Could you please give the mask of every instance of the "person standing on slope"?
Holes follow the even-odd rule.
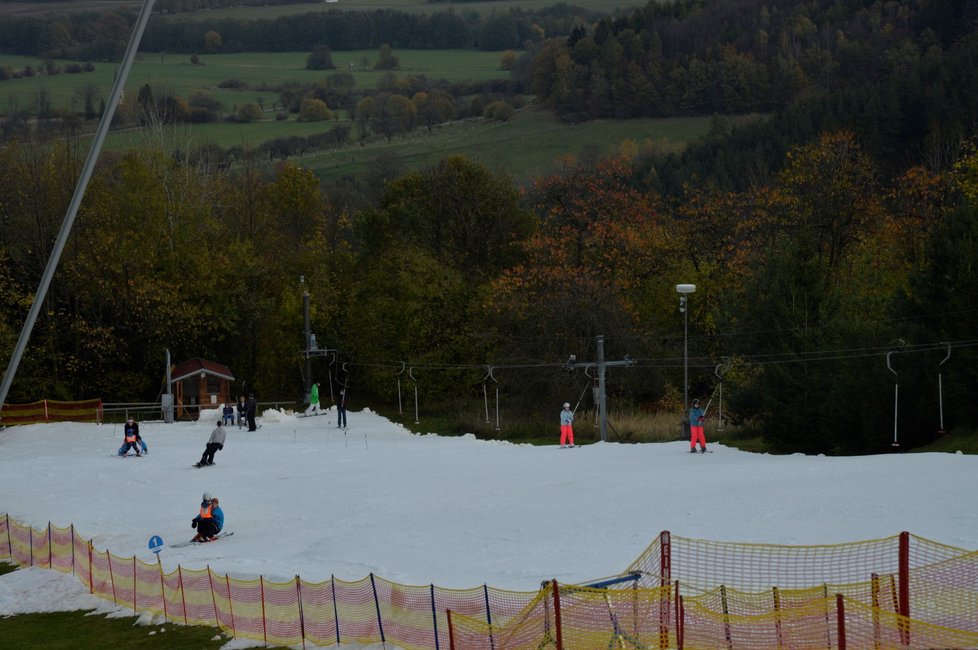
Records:
[[[257,403],[253,392],[249,397],[246,403],[246,411],[248,427],[248,431],[257,431],[257,426],[256,419]]]
[[[319,382],[312,384],[310,392],[310,402],[309,407],[305,410],[305,415],[318,415],[319,411]]]
[[[195,466],[199,468],[205,466],[214,464],[214,456],[216,451],[224,449],[223,448],[226,437],[226,429],[223,425],[222,420],[218,420],[216,428],[212,432],[200,460]]]
[[[700,444],[700,452],[703,453],[707,451],[704,431],[705,413],[700,407],[700,403],[698,399],[693,399],[689,413],[690,429],[691,433],[690,440],[690,453],[695,453],[697,442]]]
[[[574,446],[573,422],[574,414],[571,410],[569,402],[565,402],[559,416],[560,420],[560,444],[561,448]]]
[[[205,492],[202,496],[202,500],[199,513],[192,521],[192,527],[198,531],[191,541],[196,542],[203,542],[210,541],[222,530],[224,521],[224,514],[219,505],[218,499]]]
[[[337,404],[338,428],[347,428],[346,407],[346,398],[345,389],[340,389]]]

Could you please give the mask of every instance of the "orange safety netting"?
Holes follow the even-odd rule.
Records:
[[[67,401],[45,400],[24,404],[14,404],[4,403],[0,412],[0,421],[4,426],[66,421],[73,422],[102,422],[103,408],[101,398],[81,401]]]
[[[150,612],[179,623],[215,626],[232,635],[276,645],[338,645],[344,643],[389,643],[407,650],[561,648],[723,648],[978,648],[978,554],[904,533],[890,538],[836,545],[788,546],[691,540],[664,533],[629,567],[621,582],[601,581],[612,589],[548,583],[537,592],[514,592],[484,586],[465,590],[395,584],[372,574],[358,581],[305,582],[298,576],[285,582],[234,578],[205,569],[164,572],[161,564],[112,555],[108,550],[97,550],[71,527],[34,529],[0,515],[0,559],[74,573],[90,592],[136,612]]]

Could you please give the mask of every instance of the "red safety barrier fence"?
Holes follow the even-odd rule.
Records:
[[[58,422],[103,422],[103,407],[101,398],[81,401],[66,401],[46,400],[25,404],[14,404],[4,403],[0,413],[0,423],[6,426]]]
[[[664,532],[632,566],[624,581],[602,580],[604,588],[548,583],[537,592],[513,592],[485,586],[463,590],[397,584],[372,575],[356,581],[304,582],[299,576],[284,582],[236,579],[206,569],[164,571],[160,563],[116,556],[92,546],[71,527],[34,529],[0,514],[0,560],[74,573],[90,592],[136,612],[152,612],[168,621],[218,627],[231,635],[282,646],[386,643],[409,650],[472,649],[498,650],[547,647],[579,649],[622,647],[665,648],[978,648],[978,554],[903,533],[891,538],[840,545],[795,547],[686,540]],[[709,567],[732,584],[710,580]]]

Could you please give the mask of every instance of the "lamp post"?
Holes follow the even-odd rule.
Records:
[[[680,295],[680,302],[679,307],[680,311],[683,315],[684,325],[684,408],[682,422],[683,432],[687,439],[690,434],[688,416],[689,411],[688,396],[688,326],[687,299],[688,295],[695,292],[696,288],[696,284],[677,284],[675,288]]]

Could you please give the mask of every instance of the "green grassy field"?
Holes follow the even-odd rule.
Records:
[[[323,179],[334,178],[363,171],[367,162],[384,153],[395,153],[410,168],[415,169],[431,164],[448,155],[461,154],[486,166],[496,172],[505,172],[519,182],[553,169],[559,155],[578,154],[587,148],[606,153],[615,149],[626,139],[665,152],[680,150],[689,141],[704,135],[710,127],[710,118],[635,119],[631,120],[598,120],[577,124],[568,124],[557,119],[548,111],[531,108],[517,112],[508,122],[467,121],[454,123],[437,128],[430,136],[423,128],[407,136],[397,136],[389,145],[385,139],[374,139],[364,145],[310,155],[300,159],[303,165],[313,170]],[[756,115],[735,118],[735,122],[757,119]]]
[[[559,0],[482,0],[471,2],[430,2],[426,0],[339,0],[335,2],[325,2],[306,4],[254,7],[232,7],[174,14],[170,18],[174,20],[205,20],[214,18],[269,19],[284,15],[334,10],[341,11],[372,11],[385,9],[416,13],[433,13],[450,10],[460,14],[474,12],[484,16],[496,12],[504,13],[514,8],[528,11],[543,9],[557,4]],[[626,9],[644,6],[647,2],[640,0],[578,0],[567,4],[584,8],[593,12],[611,13],[620,8]]]
[[[191,64],[189,56],[168,54],[164,55],[141,54],[133,66],[126,84],[126,93],[136,93],[141,86],[162,87],[187,100],[193,90],[206,90],[230,109],[242,102],[261,99],[267,110],[280,102],[276,92],[255,90],[263,85],[276,85],[288,79],[310,84],[325,79],[329,74],[342,71],[352,74],[358,88],[375,88],[386,72],[361,69],[361,59],[366,58],[372,66],[377,59],[377,50],[335,52],[332,58],[338,70],[323,71],[305,70],[307,52],[200,55],[200,65]],[[27,109],[32,106],[40,89],[46,89],[52,108],[82,109],[78,89],[88,84],[97,86],[100,97],[107,97],[113,82],[116,66],[108,63],[95,63],[95,72],[73,74],[39,75],[0,82],[0,114],[8,113],[12,108]],[[399,77],[415,74],[452,81],[481,80],[507,77],[509,73],[500,69],[501,53],[470,50],[393,50],[402,67],[394,73]],[[44,62],[32,57],[0,55],[0,66],[10,66],[15,72],[29,66],[38,69]],[[246,90],[218,89],[219,83],[231,79],[244,80],[250,87]],[[70,62],[58,60],[56,64],[63,69]]]

